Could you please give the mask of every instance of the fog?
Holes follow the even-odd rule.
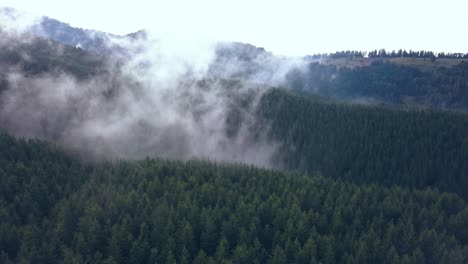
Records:
[[[139,159],[147,156],[174,159],[200,158],[218,161],[240,162],[273,168],[272,159],[280,143],[270,140],[268,123],[257,118],[256,112],[260,98],[271,86],[280,85],[289,69],[301,65],[300,61],[275,56],[261,49],[238,43],[218,43],[189,36],[155,35],[150,32],[144,32],[130,37],[109,37],[105,44],[113,53],[105,62],[106,72],[81,79],[61,69],[32,75],[25,72],[17,65],[2,65],[3,77],[8,84],[6,89],[0,90],[0,128],[17,136],[50,140],[84,157],[95,159]],[[4,39],[0,43],[0,48],[14,50],[13,42],[17,44],[30,38],[25,32],[27,23],[37,28],[37,20],[29,20],[16,27],[10,20],[8,27],[2,27]],[[28,54],[22,54],[22,60],[28,60]]]

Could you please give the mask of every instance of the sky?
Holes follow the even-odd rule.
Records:
[[[326,0],[318,1],[286,0],[282,1],[270,0],[238,0],[234,1],[212,0],[183,1],[179,0],[134,0],[130,1],[84,0],[75,1],[55,0],[0,0],[0,6],[7,6],[39,15],[44,15],[68,23],[72,26],[103,31],[115,34],[123,35],[143,29],[147,29],[154,32],[187,34],[216,40],[237,41],[249,43],[262,47],[276,54],[295,56],[319,53],[328,53],[341,50],[359,50],[366,51],[383,48],[389,50],[396,49],[431,50],[437,52],[468,52],[468,14],[468,0],[446,0],[442,1],[428,0]]]

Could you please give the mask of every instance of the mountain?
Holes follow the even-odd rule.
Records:
[[[69,24],[50,18],[44,16],[40,17],[36,17],[11,8],[4,7],[0,9],[0,16],[5,20],[15,21],[15,19],[19,20],[29,16],[35,18],[30,20],[25,29],[26,33],[42,37],[74,47],[79,47],[83,49],[96,51],[97,52],[108,52],[109,50],[107,43],[110,38],[116,38],[118,36],[103,32],[72,27]]]
[[[455,193],[468,200],[468,168],[465,161],[468,157],[468,118],[466,113],[414,108],[400,109],[396,106],[351,104],[285,89],[272,89],[266,85],[257,87],[242,80],[218,80],[204,79],[194,83],[189,78],[171,87],[181,95],[175,95],[173,104],[180,103],[187,118],[181,119],[182,124],[193,117],[193,123],[199,123],[213,111],[202,102],[215,95],[230,107],[220,108],[226,113],[218,118],[220,128],[218,136],[222,137],[224,144],[238,144],[237,140],[251,142],[228,157],[220,153],[209,158],[223,157],[228,160],[236,160],[241,157],[241,153],[257,146],[252,142],[265,140],[276,148],[267,152],[273,161],[274,167],[311,173],[319,173],[328,177],[343,179],[355,183],[374,183],[389,186],[394,184],[412,188],[423,188],[430,187]],[[48,113],[50,104],[61,105],[61,101],[52,101],[48,99],[42,104],[24,99],[26,105],[35,105],[34,109],[26,111],[26,107],[10,106],[5,103],[3,109],[12,109],[8,115],[0,115],[3,124],[2,128],[20,135],[34,135],[44,139],[71,142],[76,141],[74,132],[69,135],[64,131],[74,131],[76,124],[94,122],[93,116],[110,115],[115,113],[101,110],[103,106],[124,110],[128,103],[119,106],[118,101],[129,102],[126,96],[118,95],[136,91],[145,83],[124,81],[121,73],[108,74],[105,69],[107,65],[105,58],[97,56],[92,53],[35,37],[28,45],[15,45],[15,50],[2,49],[2,65],[22,65],[23,72],[31,77],[53,72],[67,72],[83,80],[97,78],[105,83],[99,85],[93,84],[93,92],[88,95],[84,93],[75,98],[75,94],[54,114]],[[140,157],[166,145],[153,140],[161,126],[150,118],[140,117],[140,122],[131,124],[132,134],[121,139],[132,143],[130,147],[123,143],[123,154],[136,153]],[[81,141],[77,147],[87,155],[99,148],[103,140],[98,138],[95,144],[85,147],[91,139]],[[93,111],[91,117],[81,117],[89,108],[89,102],[99,100],[100,107]],[[13,91],[7,91],[10,80],[4,78],[3,98],[18,98]],[[188,150],[184,138],[178,138],[170,149]],[[374,76],[390,75],[393,65],[384,65]],[[269,56],[263,51],[249,46],[248,55]],[[177,158],[185,157],[184,152],[176,151],[172,157]],[[104,147],[101,156],[114,158]],[[39,120],[30,120],[32,113],[41,114]],[[161,156],[175,150],[155,152]],[[202,155],[201,148],[195,148],[195,155]],[[78,83],[75,89],[89,89]],[[212,130],[215,126],[209,123],[205,129]],[[163,141],[173,140],[170,133]],[[401,70],[399,77],[404,79],[403,72],[413,72]],[[62,53],[56,54],[57,47],[63,49]],[[55,85],[64,86],[59,78]],[[21,60],[20,54],[27,57],[26,61]],[[115,150],[119,144],[111,143]],[[148,91],[143,90],[143,94],[147,96]],[[222,146],[223,152],[229,152]],[[246,60],[253,57],[244,56]],[[28,92],[20,95],[26,97]]]
[[[431,60],[405,61],[375,58],[369,60],[333,58],[320,61],[282,57],[250,44],[230,42],[207,47],[193,43],[164,43],[143,30],[123,37],[73,27],[52,19],[44,18],[26,30],[9,30],[3,25],[0,35],[0,263],[359,263],[466,263],[468,259],[468,164],[467,63],[459,58],[443,65]],[[11,10],[6,13],[12,19],[17,15]]]
[[[106,52],[110,49],[107,45],[109,38],[114,38],[118,36],[98,31],[82,29],[73,27],[67,24],[51,18],[44,17],[39,25],[34,25],[30,30],[31,34],[40,36],[75,47],[79,47],[83,49],[96,51],[97,52]]]
[[[307,72],[289,72],[286,79],[291,85],[290,90],[272,89],[267,85],[254,85],[246,80],[268,83],[276,72],[266,70],[276,67],[274,55],[254,46],[240,43],[225,43],[217,47],[217,54],[206,78],[199,80],[184,77],[172,85],[174,104],[180,103],[186,116],[196,124],[204,117],[221,110],[226,113],[219,117],[219,136],[233,144],[238,140],[256,141],[262,138],[279,148],[271,152],[274,167],[313,173],[320,173],[329,177],[340,178],[357,183],[376,183],[388,186],[394,184],[414,188],[432,187],[456,193],[468,200],[467,169],[465,162],[468,157],[468,121],[465,113],[413,108],[399,109],[402,94],[426,93],[419,85],[426,88],[430,85],[449,91],[454,85],[467,76],[465,63],[432,73],[423,72],[413,68],[389,63],[374,63],[366,67],[350,68],[338,68],[315,63],[309,64]],[[126,76],[120,66],[103,55],[38,37],[29,37],[31,41],[23,42],[14,36],[3,34],[5,48],[0,51],[0,65],[7,69],[12,67],[31,77],[63,72],[83,81],[90,80],[93,88],[91,94],[74,94],[53,116],[48,111],[48,104],[62,105],[61,101],[46,100],[40,104],[25,99],[24,104],[37,106],[29,113],[25,107],[11,106],[8,115],[0,115],[3,129],[22,135],[34,135],[44,139],[59,141],[75,141],[74,136],[68,136],[64,131],[74,131],[76,124],[94,122],[93,116],[109,115],[107,108],[125,109],[128,105],[127,92],[147,95],[151,91],[139,89],[147,84],[139,77]],[[160,149],[165,141],[172,141],[169,133],[161,142],[153,143],[155,134],[147,129],[161,126],[148,117],[140,117],[140,122],[131,125],[132,135],[121,140],[132,142],[134,147],[122,145],[122,153],[131,153],[155,153],[151,148]],[[12,80],[4,76],[2,80],[3,98],[19,98],[16,94],[7,90]],[[213,96],[230,106],[217,109],[202,102]],[[373,98],[372,94],[384,105],[346,102],[360,98]],[[89,111],[89,102],[97,101],[101,107],[93,111],[91,117],[78,115],[72,118],[75,114]],[[459,94],[448,94],[462,104],[464,90],[459,88]],[[246,145],[226,159],[235,159],[250,146]],[[71,84],[59,78],[52,83],[65,88]],[[175,145],[187,151],[184,141],[180,137]],[[42,114],[38,121],[29,119],[33,112]],[[74,88],[87,90],[87,84],[76,83]],[[100,144],[93,144],[81,150],[86,153]],[[432,105],[443,96],[434,92]],[[132,38],[145,38],[145,32],[141,31]],[[178,149],[172,157],[186,157]],[[203,130],[211,131],[215,125],[207,124]],[[88,139],[78,144],[80,148],[89,144]],[[439,81],[429,79],[437,72]],[[201,155],[200,149],[194,149],[195,155]],[[314,83],[321,88],[312,91]],[[114,65],[110,74],[108,65]],[[102,149],[104,156],[111,155]],[[180,122],[187,123],[185,116]],[[150,104],[148,112],[155,107]],[[119,118],[128,118],[118,113]],[[115,105],[122,100],[125,104]],[[138,98],[135,104],[142,104]],[[2,101],[6,110],[8,104]],[[231,71],[222,67],[232,67]],[[19,86],[32,84],[25,82]],[[26,90],[21,96],[27,96]]]
[[[84,78],[97,75],[103,72],[106,59],[107,58],[103,55],[70,46],[51,40],[27,34],[19,35],[0,31],[0,35],[3,41],[0,44],[0,64],[3,74],[8,73],[8,69],[14,68],[28,75],[39,75],[45,73],[51,73],[61,71],[71,74],[78,78]]]
[[[386,104],[404,106],[431,107],[466,111],[468,103],[467,61],[463,54],[457,58],[444,53],[434,60],[426,57],[434,53],[424,52],[424,57],[419,57],[422,52],[410,53],[405,58],[407,51],[398,51],[400,53],[380,55],[374,58],[364,58],[361,52],[339,52],[329,55],[306,56],[302,59],[277,56],[266,50],[247,43],[229,42],[221,42],[215,46],[213,59],[208,70],[210,77],[224,79],[244,79],[273,86],[283,86],[297,90],[304,91],[355,103]],[[150,39],[149,33],[143,30],[123,36],[119,36],[98,31],[76,28],[54,19],[42,17],[26,29],[28,33],[68,45],[127,60],[131,57],[144,51],[150,46],[158,47],[157,39]],[[3,8],[0,14],[11,17],[22,15],[18,10]],[[142,47],[135,43],[144,43]],[[396,56],[401,53],[401,57]]]

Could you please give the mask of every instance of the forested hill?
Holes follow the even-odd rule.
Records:
[[[45,38],[74,47],[80,47],[84,49],[102,53],[109,53],[110,51],[107,41],[111,38],[119,38],[120,36],[107,33],[101,31],[85,29],[74,27],[68,24],[55,19],[44,16],[40,16],[24,12],[8,7],[0,7],[0,19],[4,25],[0,25],[0,29],[4,26],[8,28],[16,29],[15,26],[21,28],[26,33]]]
[[[468,60],[452,58],[448,59],[443,58],[433,62],[424,58],[344,59],[332,59],[325,59],[320,63],[311,61],[306,70],[294,70],[289,73],[287,79],[287,86],[294,89],[337,98],[341,100],[358,102],[370,104],[391,104],[399,106],[404,105],[434,108],[454,109],[468,111]]]
[[[178,162],[147,159],[139,162],[121,162],[113,164],[84,165],[54,147],[41,142],[17,140],[2,133],[0,140],[0,263],[232,263],[464,263],[468,258],[468,205],[457,196],[428,189],[412,191],[399,187],[386,188],[375,185],[355,185],[325,178],[258,169],[248,166],[215,164],[199,161]]]
[[[290,71],[286,82],[280,84],[291,88],[349,101],[357,102],[420,106],[463,110],[468,111],[468,53],[438,53],[427,51],[407,51],[403,50],[393,51],[378,50],[366,52],[356,51],[342,51],[329,54],[318,54],[304,57],[300,67],[290,67],[297,62],[294,58],[281,57],[250,44],[238,43],[219,43],[215,51],[215,56],[209,72],[220,78],[229,78],[252,79],[272,85],[278,85],[283,78],[278,76]],[[74,47],[81,47],[92,52],[128,59],[128,45],[132,46],[142,40],[146,40],[147,32],[141,31],[123,36],[118,36],[98,31],[75,28],[65,23],[43,16],[27,30],[28,34],[47,38]],[[80,52],[79,56],[72,56],[66,60],[50,61],[51,65],[58,63],[67,64],[68,68],[75,67],[74,71],[81,77],[91,69],[77,68],[80,64],[85,67],[82,57],[86,58],[86,54]],[[10,8],[2,8],[0,14],[7,17],[21,12]],[[43,46],[33,50],[39,53],[47,48]],[[77,60],[77,65],[71,65],[72,58]],[[309,62],[309,66],[301,67],[303,62]],[[55,50],[63,48],[58,46]]]
[[[420,188],[430,186],[456,193],[468,200],[468,114],[464,113],[426,109],[403,109],[377,106],[341,103],[275,88],[263,96],[260,103],[258,114],[271,125],[270,135],[281,143],[281,148],[278,152],[277,159],[285,164],[285,168],[302,171],[319,172],[328,177],[339,178],[358,183],[376,183],[390,186],[395,184],[415,188]]]
[[[259,125],[246,131],[254,135],[269,126],[269,138],[279,145],[273,164],[281,168],[322,174],[326,177],[341,178],[356,183],[374,183],[389,186],[394,184],[414,188],[432,187],[457,194],[468,200],[468,115],[462,112],[440,111],[428,109],[400,109],[396,107],[336,103],[331,94],[326,101],[320,96],[314,96],[306,90],[299,93],[281,89],[275,89],[261,96],[255,118]],[[33,76],[58,72],[66,72],[80,79],[97,76],[106,70],[106,58],[87,51],[39,38],[32,38],[29,42],[11,46],[12,42],[0,51],[0,65],[6,68],[13,67],[28,76]],[[350,94],[382,91],[383,96],[394,96],[392,100],[397,100],[402,93],[413,89],[411,85],[420,83],[410,81],[413,76],[426,74],[419,70],[387,63],[378,63],[365,68],[340,69],[319,64],[311,64],[309,74],[305,83],[318,83],[327,91],[341,91],[330,86],[338,84],[327,78],[338,70],[337,83],[346,84]],[[239,80],[204,81],[208,86],[196,86],[200,90],[205,90],[215,84],[217,89],[230,90],[230,98],[238,98],[232,102],[224,121],[227,125],[227,138],[243,135],[242,127],[253,117],[245,113],[252,103],[251,93],[235,92],[249,86]],[[41,131],[51,132],[42,136],[51,140],[67,128],[77,110],[86,111],[71,101],[60,111],[54,111],[57,117],[46,111],[40,121]],[[114,82],[110,80],[102,91],[96,86],[92,89],[99,92],[92,96],[103,97],[101,104],[112,104],[112,94],[121,89],[138,89],[134,83]],[[458,84],[463,87],[461,80],[467,76],[467,63],[445,69],[456,77],[447,79],[441,78],[440,83],[448,86]],[[243,44],[237,46],[249,60],[255,59],[248,56],[252,50],[260,57],[267,56],[265,52],[251,46],[242,50]],[[132,140],[138,131],[143,140],[148,140],[146,128],[140,131],[134,126],[134,136],[125,139]],[[448,94],[462,101],[464,89],[459,89],[460,95]],[[4,79],[0,84],[0,91],[9,85]],[[7,129],[8,122],[2,122],[0,128]],[[448,77],[452,75],[441,72],[441,76]],[[8,120],[14,112],[7,115],[4,120]],[[45,110],[38,108],[34,112],[40,112]],[[16,125],[20,120],[14,120]],[[419,80],[424,83],[425,78]],[[386,84],[393,84],[386,88]]]
[[[2,32],[0,29],[0,36],[2,40],[0,43],[0,69],[2,69],[0,76],[11,71],[15,71],[30,76],[44,74],[46,73],[51,74],[59,72],[64,72],[70,74],[79,79],[85,78],[96,75],[105,71],[105,67],[106,57],[103,55],[66,45],[61,43],[27,34],[23,34],[19,35],[14,33]]]
[[[257,122],[266,124],[250,128],[249,133],[255,134],[269,126],[269,138],[279,144],[280,148],[274,155],[276,159],[274,164],[282,168],[321,174],[326,177],[341,178],[356,183],[374,183],[389,186],[394,184],[414,188],[432,187],[457,194],[468,200],[468,116],[461,112],[441,111],[426,109],[400,109],[396,107],[364,105],[338,103],[333,99],[325,100],[306,91],[299,93],[281,89],[275,89],[262,95],[256,114]],[[28,76],[57,72],[66,72],[79,78],[86,78],[98,75],[105,70],[106,63],[105,58],[86,51],[39,38],[34,38],[28,44],[16,45],[16,49],[6,48],[0,51],[2,65],[17,67]],[[412,75],[424,73],[391,64],[382,63],[370,66],[372,68],[338,69],[343,75],[348,70],[350,76],[367,76],[364,80],[376,78],[374,82],[384,84],[378,80],[383,79],[395,84],[390,88],[382,89],[383,93],[399,94],[400,84],[396,79],[410,80]],[[245,120],[245,112],[252,99],[242,100],[243,93],[239,93],[239,102],[233,104],[225,121],[228,126],[226,133],[229,137],[237,135]],[[50,112],[46,114],[40,124],[47,131],[51,131],[50,139],[65,129],[70,115],[75,114],[76,108],[71,112],[66,108],[56,114],[62,118],[54,119]],[[310,69],[314,80],[308,82],[315,83],[333,72],[324,71],[332,67],[312,63]],[[242,80],[213,82],[227,90],[242,89]],[[458,72],[455,79],[451,79],[453,83],[459,83],[458,78],[464,78],[465,63],[446,70]],[[121,83],[108,83],[109,88],[104,89],[103,93],[125,87],[132,90],[132,84]],[[357,87],[355,93],[368,82],[361,81],[363,85],[353,84],[348,87]],[[9,85],[5,79],[0,85],[0,91]],[[360,78],[349,77],[349,81],[343,83],[360,80]],[[324,80],[321,85],[333,91]],[[104,98],[113,99],[104,93]],[[0,128],[5,129],[6,121]],[[260,54],[264,53],[260,50],[256,50]],[[460,95],[457,100],[464,98]]]

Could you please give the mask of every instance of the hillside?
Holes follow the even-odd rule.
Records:
[[[398,185],[413,188],[433,187],[443,191],[453,192],[468,200],[468,116],[462,112],[412,108],[402,109],[397,106],[339,102],[332,95],[326,99],[306,91],[298,92],[250,83],[241,79],[229,80],[204,79],[200,80],[181,79],[169,90],[157,95],[172,100],[170,105],[162,103],[160,108],[155,108],[153,100],[149,102],[147,111],[182,111],[182,116],[175,120],[177,128],[154,119],[151,115],[140,116],[136,113],[122,114],[120,109],[128,109],[130,102],[145,110],[145,104],[138,97],[150,94],[152,90],[142,90],[145,84],[136,80],[125,81],[117,70],[110,78],[101,76],[99,71],[107,64],[104,58],[82,50],[37,38],[33,43],[16,49],[4,49],[3,65],[22,65],[25,76],[35,76],[56,71],[68,73],[86,79],[96,77],[104,81],[88,84],[72,83],[74,91],[69,91],[70,82],[59,79],[51,82],[58,87],[37,87],[43,90],[41,97],[29,98],[28,82],[14,84],[16,88],[0,94],[0,121],[0,128],[14,134],[45,139],[60,143],[84,156],[102,159],[128,158],[137,159],[152,156],[180,159],[195,157],[248,163],[275,168],[322,174],[326,177],[339,178],[355,183],[373,183],[387,186]],[[356,93],[367,90],[357,82],[363,79],[352,76],[366,76],[369,80],[393,82],[399,78],[396,84],[383,90],[384,94],[397,94],[405,89],[405,82],[421,72],[389,64],[375,64],[372,69],[354,69],[359,72],[339,72],[349,77],[336,77],[356,81],[350,88]],[[103,138],[81,128],[91,123],[103,130],[108,129],[108,116],[116,116],[118,132]],[[449,72],[463,79],[466,65],[461,64]],[[323,65],[313,64],[310,72],[330,74]],[[250,47],[245,52],[244,59],[255,60],[248,56],[253,49],[258,56],[265,56],[264,51]],[[48,93],[56,93],[64,88],[66,99],[50,97]],[[215,113],[217,122],[201,121],[210,118]],[[134,101],[128,96],[128,92],[136,94]],[[131,120],[124,126],[120,126],[121,120]],[[55,47],[61,47],[62,53],[53,52]],[[28,54],[28,60],[22,59],[19,54]],[[185,127],[192,122],[195,130]],[[8,81],[4,80],[3,86],[8,88]],[[11,104],[12,99],[21,103]],[[50,104],[56,109],[51,113]],[[209,98],[217,97],[217,103]],[[237,50],[245,47],[241,43]],[[24,91],[17,95],[16,90]],[[196,146],[201,141],[206,143]]]
[[[400,59],[391,59],[389,60],[372,60],[369,65],[354,67],[343,67],[330,63],[310,63],[306,70],[292,70],[287,77],[287,86],[293,89],[331,97],[341,100],[369,104],[387,104],[399,106],[452,109],[467,111],[468,102],[468,62],[456,59],[450,59],[453,65],[448,67],[442,66],[434,66],[429,69],[421,70],[419,66],[409,63],[395,62]],[[433,65],[430,61],[426,60],[423,65]]]
[[[375,185],[355,185],[323,178],[258,169],[249,166],[216,164],[199,161],[177,162],[147,159],[143,161],[108,164],[85,165],[52,146],[41,142],[17,140],[5,135],[0,135],[0,259],[4,264],[25,262],[40,263],[152,263],[156,262],[205,263],[338,263],[461,263],[468,258],[467,204],[455,195],[429,190],[410,191],[399,187],[386,188]]]
[[[77,78],[82,79],[103,73],[106,59],[105,56],[78,48],[73,47],[51,40],[27,34],[20,34],[4,32],[0,32],[0,36],[2,40],[0,43],[0,67],[2,70],[2,74],[6,74],[10,71],[17,71],[32,76],[47,73],[56,73],[63,72],[71,74]]]
[[[277,89],[271,91],[263,96],[259,108],[259,115],[271,125],[270,135],[282,143],[277,156],[278,161],[283,161],[286,169],[314,172],[319,172],[326,176],[347,180],[357,183],[376,183],[390,186],[394,184],[413,188],[436,187],[442,190],[457,193],[464,198],[468,199],[468,134],[468,115],[464,113],[425,109],[402,109],[378,106],[355,105],[336,102]]]

